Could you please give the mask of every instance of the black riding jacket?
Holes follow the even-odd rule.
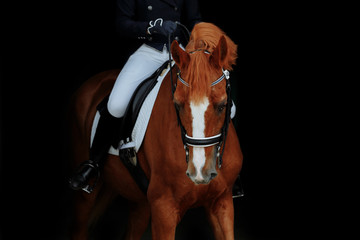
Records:
[[[155,21],[156,19],[161,18],[165,21],[167,20],[176,21],[184,24],[190,32],[196,23],[201,21],[201,16],[200,14],[197,0],[117,0],[117,12],[116,25],[118,33],[122,36],[124,36],[137,39],[161,51],[168,40],[165,36],[155,35],[147,35],[147,29],[151,20]],[[175,39],[184,44],[186,44],[185,40],[188,37],[183,29],[178,26],[174,35]]]

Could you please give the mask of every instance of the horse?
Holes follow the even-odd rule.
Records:
[[[71,235],[71,240],[85,240],[89,238],[88,226],[98,218],[115,197],[120,195],[129,202],[128,224],[125,239],[140,239],[150,222],[152,239],[175,239],[176,227],[188,209],[199,207],[204,207],[216,240],[224,239],[229,240],[234,239],[234,209],[232,195],[232,187],[241,169],[243,157],[236,131],[230,119],[226,116],[229,108],[228,83],[229,85],[227,70],[231,70],[237,59],[237,46],[222,30],[213,24],[203,22],[195,25],[185,50],[176,41],[172,42],[170,51],[176,66],[169,72],[163,81],[154,105],[142,145],[137,154],[138,161],[149,182],[147,193],[142,192],[118,156],[108,154],[101,176],[92,194],[81,191],[74,192],[74,214]],[[120,70],[109,70],[91,77],[75,92],[71,111],[72,163],[76,166],[89,158],[91,129],[97,106],[110,91]],[[223,128],[226,124],[226,134]]]

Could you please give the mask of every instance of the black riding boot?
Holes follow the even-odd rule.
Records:
[[[96,131],[90,151],[89,160],[83,162],[73,176],[69,180],[70,187],[75,190],[79,190],[81,189],[86,192],[91,193],[93,189],[100,174],[100,170],[103,168],[104,164],[108,151],[114,140],[114,133],[117,133],[116,129],[118,129],[121,123],[122,118],[115,118],[108,112],[107,107],[104,107],[100,113],[101,117],[100,117]],[[93,179],[95,178],[94,182],[90,187],[89,181]]]

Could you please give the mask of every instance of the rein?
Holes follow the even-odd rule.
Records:
[[[226,81],[226,89],[227,99],[225,117],[224,123],[219,134],[213,136],[201,138],[197,138],[188,136],[184,127],[181,122],[178,108],[175,107],[177,117],[178,125],[180,126],[182,141],[184,146],[186,157],[187,164],[189,160],[189,146],[194,147],[208,147],[216,145],[216,154],[218,161],[218,168],[220,169],[222,165],[222,159],[225,148],[226,139],[230,120],[232,102],[231,98],[230,75],[229,71],[222,69],[223,74],[216,80],[210,84],[214,86],[219,83],[225,79]],[[171,63],[172,61],[170,49],[171,43],[171,34],[168,38],[170,74],[172,95],[173,99],[177,86],[176,82],[174,84],[171,68]],[[181,77],[181,73],[178,69],[177,78],[181,83],[187,87],[190,85]],[[207,54],[211,53],[204,49],[197,49],[189,53],[191,54],[198,51],[202,51]],[[184,27],[183,25],[180,26]]]

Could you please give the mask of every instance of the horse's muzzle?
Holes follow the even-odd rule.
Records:
[[[206,171],[201,171],[201,173],[193,174],[191,174],[189,170],[186,171],[186,175],[196,184],[207,184],[213,179],[217,176],[217,172],[214,168],[214,170]]]

